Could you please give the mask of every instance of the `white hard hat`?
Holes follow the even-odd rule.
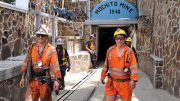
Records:
[[[36,32],[35,32],[37,36],[38,34],[50,36],[50,33],[48,31],[48,27],[44,24],[40,25],[40,26]]]
[[[89,37],[93,37],[94,39],[94,35],[92,34],[90,34]]]
[[[62,39],[61,38],[57,39],[56,44],[56,45],[60,45],[64,44]]]

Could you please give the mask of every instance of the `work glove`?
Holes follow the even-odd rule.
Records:
[[[105,84],[105,78],[101,78],[101,83],[104,84]]]
[[[67,66],[67,72],[69,72],[71,68],[69,67],[71,66]]]

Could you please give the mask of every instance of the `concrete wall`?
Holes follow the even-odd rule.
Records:
[[[9,58],[9,59],[4,61],[0,61],[1,66],[0,67],[0,101],[24,101],[25,96],[26,86],[25,88],[21,88],[19,87],[19,83],[21,76],[21,68],[20,68],[22,64],[23,60],[25,56],[18,56],[20,57],[13,58]]]
[[[148,70],[152,71],[154,68],[145,65],[150,59],[150,55],[153,55],[159,58],[163,59],[163,75],[162,80],[163,78],[163,84],[162,82],[163,89],[167,90],[169,93],[179,98],[180,98],[180,78],[179,80],[180,74],[180,26],[180,8],[179,10],[180,5],[180,1],[178,0],[139,0],[139,12],[140,16],[138,26],[138,36],[137,34],[138,40],[138,46],[137,46],[140,53],[140,65],[144,67],[139,67],[143,70],[148,74]],[[150,78],[154,78],[153,75],[149,74]]]

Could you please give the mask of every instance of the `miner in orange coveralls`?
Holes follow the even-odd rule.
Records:
[[[102,69],[101,77],[101,81],[104,85],[105,81],[105,77],[108,76],[108,79],[105,85],[104,101],[116,101],[117,99],[117,95],[119,95],[121,99],[121,101],[131,101],[132,96],[132,92],[135,87],[136,83],[138,80],[138,71],[136,59],[135,55],[132,49],[125,45],[126,33],[123,29],[118,28],[115,32],[114,35],[114,37],[116,44],[110,47],[107,51],[104,65]]]
[[[21,69],[23,73],[22,77],[19,84],[21,88],[25,86],[25,77],[28,76],[29,76],[29,80],[28,87],[30,90],[30,95],[25,97],[31,97],[31,100],[34,101],[38,101],[39,97],[41,101],[52,101],[52,97],[51,93],[53,88],[55,91],[59,89],[59,82],[61,78],[61,74],[59,69],[58,58],[56,50],[52,45],[48,43],[49,36],[48,29],[46,26],[47,25],[41,25],[37,31],[35,32],[37,37],[36,43],[33,43],[32,45],[29,49],[27,56],[25,59]],[[31,67],[30,69],[28,64],[30,61],[28,60],[31,60]],[[54,78],[52,82],[52,77]]]

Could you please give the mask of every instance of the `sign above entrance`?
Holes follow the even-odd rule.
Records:
[[[110,19],[136,19],[138,14],[137,15],[137,10],[134,6],[127,2],[123,0],[105,0],[103,1],[94,8],[91,13],[91,20]]]

